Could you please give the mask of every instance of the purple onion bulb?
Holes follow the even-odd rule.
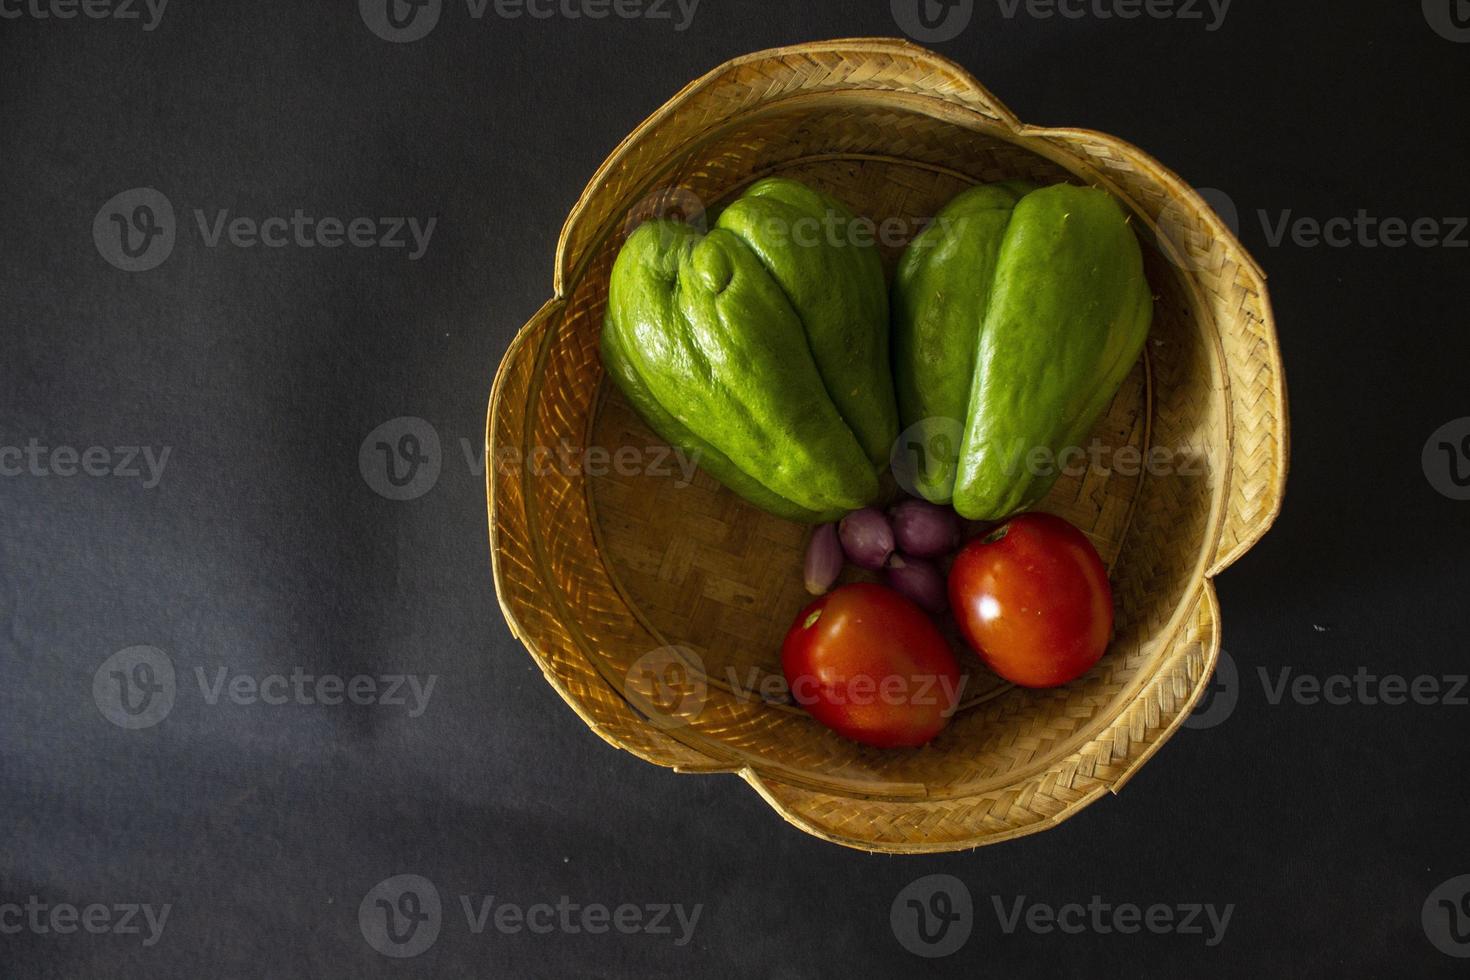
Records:
[[[841,573],[844,563],[844,556],[838,537],[836,525],[830,523],[818,526],[813,532],[805,558],[805,585],[808,592],[814,595],[823,595],[831,588]]]
[[[891,515],[896,546],[903,554],[919,558],[934,558],[953,553],[959,546],[961,531],[958,517],[951,508],[916,499],[909,499],[892,508]]]
[[[874,571],[882,569],[895,548],[894,534],[886,516],[876,508],[868,507],[851,513],[840,522],[839,535],[842,547],[850,561],[862,568]]]
[[[948,607],[947,587],[945,579],[935,564],[927,560],[895,554],[890,560],[886,572],[886,578],[889,586],[933,615],[941,615]]]

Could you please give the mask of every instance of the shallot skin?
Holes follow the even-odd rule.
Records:
[[[885,577],[889,586],[931,614],[940,616],[948,609],[948,590],[945,578],[934,563],[924,559],[895,554],[890,559],[886,570]]]
[[[959,518],[951,508],[916,499],[904,500],[893,508],[890,513],[897,549],[904,554],[917,558],[936,558],[953,553],[959,546],[961,534]]]
[[[841,573],[844,563],[844,553],[838,538],[837,525],[829,523],[817,527],[813,532],[805,560],[805,587],[811,595],[823,595],[834,585]]]
[[[869,507],[851,513],[840,522],[838,531],[842,546],[849,560],[857,566],[872,571],[881,570],[895,550],[895,541],[893,531],[886,516],[877,508]]]

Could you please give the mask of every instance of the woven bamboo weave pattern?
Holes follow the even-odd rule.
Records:
[[[496,585],[508,622],[568,704],[608,742],[680,771],[737,772],[796,827],[846,846],[902,853],[974,847],[1053,826],[1128,778],[1175,730],[1206,686],[1218,653],[1220,617],[1209,578],[1249,549],[1279,512],[1288,461],[1285,387],[1263,275],[1198,195],[1142,151],[1099,133],[1026,127],[960,68],[918,47],[895,41],[857,39],[776,50],[735,60],[689,86],[619,146],[576,204],[558,247],[553,300],[523,329],[500,367],[487,420],[492,551]],[[1062,690],[1024,691],[1006,686],[963,652],[967,696],[950,729],[921,751],[881,752],[845,742],[785,702],[779,689],[778,642],[806,597],[800,579],[805,530],[750,508],[702,472],[684,470],[604,379],[597,344],[611,264],[630,229],[655,214],[695,221],[770,173],[791,176],[833,192],[879,229],[886,263],[955,194],[973,183],[999,179],[1065,180],[1102,186],[1120,198],[1140,235],[1157,309],[1145,356],[1091,437],[1105,459],[1152,458],[1149,468],[1093,464],[1062,478],[1042,506],[1087,530],[1110,565],[1117,609],[1116,639],[1094,672]],[[538,465],[559,449],[578,465]]]

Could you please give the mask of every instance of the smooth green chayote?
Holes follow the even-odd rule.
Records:
[[[886,287],[875,250],[824,234],[813,240],[807,233],[815,222],[830,224],[829,215],[850,226],[854,218],[838,202],[790,180],[774,179],[756,184],[722,214],[708,235],[682,222],[652,221],[635,230],[613,264],[601,352],[610,375],[645,421],[665,440],[689,453],[707,472],[756,506],[789,520],[810,523],[826,521],[873,502],[879,495],[878,467],[885,464],[899,424],[888,359]]]
[[[892,290],[894,376],[900,413],[905,427],[902,452],[915,455],[912,477],[921,496],[945,504],[952,499],[962,432],[961,421],[968,415],[979,333],[988,305],[1002,239],[1016,203],[1033,187],[1020,184],[989,184],[968,190],[952,200],[902,254]]]
[[[897,433],[897,412],[889,363],[888,296],[881,260],[875,248],[861,242],[852,214],[837,200],[790,179],[772,178],[755,184],[721,214],[716,227],[734,232],[753,249],[790,300],[802,322],[821,377],[831,399],[874,465],[886,463]]]
[[[1086,437],[1138,358],[1152,321],[1153,303],[1138,243],[1118,202],[1101,190],[1064,184],[1034,190],[1022,184],[983,185],[961,194],[903,254],[893,287],[894,363],[906,449],[918,455],[913,488],[932,502],[951,503],[962,516],[974,520],[1001,520],[1040,501],[1057,480],[1056,466],[1033,468],[1027,462],[1038,449],[1049,452],[1051,461]]]

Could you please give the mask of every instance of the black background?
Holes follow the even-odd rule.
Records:
[[[1466,250],[1270,245],[1258,215],[1444,217],[1464,214],[1469,49],[1432,32],[1418,2],[1325,5],[1236,0],[1218,31],[1199,20],[1005,17],[985,0],[960,38],[934,47],[962,63],[1028,122],[1102,129],[1143,147],[1197,186],[1223,189],[1240,209],[1242,239],[1269,273],[1292,398],[1293,472],[1276,530],[1218,582],[1227,648],[1241,668],[1240,706],[1220,727],[1179,733],[1129,785],[1053,831],[971,853],[917,858],[868,856],[820,842],[786,825],[735,776],[676,776],[606,746],[570,712],[506,630],[490,582],[482,480],[460,450],[480,443],[489,384],[511,337],[549,295],[555,237],[586,180],[621,138],[689,80],[740,53],[809,39],[899,34],[887,2],[703,2],[686,32],[667,20],[471,20],[458,0],[424,41],[395,45],[371,34],[351,2],[175,3],[154,31],[117,21],[0,19],[0,445],[172,446],[163,481],[21,476],[0,479],[0,901],[173,903],[162,941],[145,949],[137,936],[0,935],[0,975],[17,977],[762,976],[1451,975],[1465,968],[1426,940],[1420,909],[1437,884],[1470,871],[1465,829],[1466,707],[1270,704],[1256,672],[1463,674],[1466,507],[1434,491],[1419,460],[1429,434],[1467,409]],[[396,708],[206,705],[193,670],[438,674],[440,686],[420,719]],[[192,209],[245,215],[440,216],[427,255],[411,263],[402,250],[204,247]],[[462,893],[511,902],[703,903],[696,936],[469,935],[457,903]],[[1040,902],[1235,903],[1225,941],[1208,949],[1202,936],[1004,934],[991,905],[1024,896]],[[357,905],[374,883],[403,872],[430,878],[446,901],[444,932],[430,951],[404,962],[374,953],[358,930]],[[109,724],[91,699],[92,675],[111,653],[140,643],[164,649],[180,672],[180,699],[162,725],[134,733]],[[958,876],[975,896],[975,930],[964,950],[942,961],[911,956],[889,930],[889,904],[908,882],[934,872]],[[178,245],[160,268],[129,275],[101,258],[90,230],[103,201],[140,185],[160,189],[180,212]],[[428,419],[445,442],[439,485],[412,503],[383,500],[358,473],[358,448],[371,429],[399,415]]]

